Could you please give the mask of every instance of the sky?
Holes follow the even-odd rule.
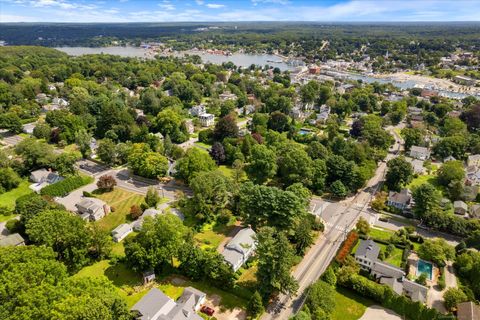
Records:
[[[194,21],[323,21],[345,22],[378,21],[384,22],[405,21],[480,21],[480,0],[176,0],[105,0],[101,1],[85,0],[0,0],[0,22],[171,22]]]

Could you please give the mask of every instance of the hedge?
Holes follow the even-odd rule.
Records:
[[[90,183],[94,182],[94,178],[87,176],[72,176],[63,180],[45,187],[39,192],[43,195],[47,195],[53,197],[63,197],[67,195],[72,191]]]
[[[434,309],[431,309],[419,302],[414,302],[406,296],[396,294],[389,287],[377,283],[357,274],[351,274],[345,278],[341,277],[337,278],[337,284],[354,291],[362,296],[370,299],[380,304],[384,307],[393,310],[401,316],[411,320],[422,320],[449,319]]]

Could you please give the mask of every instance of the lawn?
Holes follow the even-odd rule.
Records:
[[[401,267],[402,260],[403,250],[396,247],[395,247],[388,258],[383,261],[398,267]],[[385,250],[387,246],[382,244],[379,244],[380,247],[382,251],[386,251]]]
[[[335,299],[336,304],[334,309],[331,315],[331,320],[355,320],[361,318],[361,317],[369,306],[373,305],[372,301],[361,296],[347,289],[338,287],[336,288]]]
[[[437,179],[436,175],[432,174],[428,175],[420,175],[412,180],[406,187],[411,190],[412,190],[419,186],[423,184],[428,183],[432,185],[436,188],[440,190],[437,180]]]
[[[95,194],[96,197],[104,201],[112,207],[114,211],[107,215],[96,223],[101,228],[107,231],[111,231],[119,225],[128,221],[129,221],[129,217],[130,209],[132,205],[139,205],[143,202],[144,198],[142,195],[135,193],[130,192],[124,189],[116,187],[113,191],[109,192]]]
[[[13,210],[15,206],[15,202],[17,198],[24,195],[29,194],[34,192],[29,188],[30,183],[24,179],[17,188],[11,190],[0,195],[0,205],[3,206],[8,207],[8,208]],[[3,217],[1,215],[0,217],[0,222]]]
[[[370,229],[369,236],[375,239],[381,239],[379,240],[389,241],[391,236],[395,233],[394,232],[389,230],[376,227]]]
[[[206,224],[202,227],[201,231],[195,234],[194,238],[201,248],[205,249],[210,248],[216,250],[220,244],[228,235],[235,226],[232,224],[225,225],[213,224]]]

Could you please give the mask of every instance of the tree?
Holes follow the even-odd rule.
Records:
[[[264,312],[264,308],[261,296],[259,292],[255,290],[255,292],[251,297],[248,303],[247,308],[248,313],[253,317],[255,317],[263,313]]]
[[[433,150],[436,155],[443,159],[452,156],[458,159],[463,159],[468,146],[468,142],[465,135],[455,135],[453,136],[449,136],[442,139],[436,144],[434,145]]]
[[[116,164],[117,160],[116,147],[115,143],[111,140],[106,138],[101,140],[100,140],[97,148],[96,153],[99,159],[103,162],[108,165],[112,165]]]
[[[465,175],[465,171],[462,162],[458,161],[449,161],[444,163],[437,173],[438,181],[441,185],[448,187],[453,181],[463,181]]]
[[[25,139],[15,146],[15,152],[21,156],[26,170],[34,170],[43,167],[49,167],[54,163],[56,156],[53,151],[53,147],[47,143],[38,141],[34,139],[28,138],[30,139]]]
[[[176,215],[169,214],[159,215],[152,219],[146,218],[139,233],[133,238],[127,238],[125,241],[125,250],[126,260],[133,270],[140,272],[148,270],[162,270],[163,266],[169,265],[173,266],[174,258],[179,258],[181,251],[188,239],[192,236],[190,231]]]
[[[75,165],[77,158],[74,154],[70,153],[63,153],[56,157],[56,158],[53,164],[53,167],[57,170],[58,174],[65,177],[68,176],[72,176],[76,174],[77,172]]]
[[[413,174],[413,169],[411,164],[406,161],[404,157],[397,157],[388,161],[387,166],[388,169],[386,175],[386,180],[385,182],[388,188],[391,190],[399,191],[402,186],[409,183],[411,181]]]
[[[177,143],[181,143],[187,140],[188,135],[185,129],[182,125],[182,117],[175,109],[171,108],[167,108],[158,113],[155,123],[155,128],[164,136],[169,136],[173,142]]]
[[[405,128],[401,130],[401,134],[404,139],[405,145],[405,149],[409,151],[412,146],[417,146],[421,144],[423,140],[423,131],[417,128]]]
[[[6,112],[8,113],[4,113],[0,114],[0,128],[2,129],[6,129],[12,132],[13,133],[21,133],[22,131],[22,124],[21,120],[17,114],[12,112]]]
[[[447,260],[452,260],[455,256],[455,251],[454,246],[449,245],[443,238],[433,239],[434,240],[429,239],[422,243],[418,250],[418,254],[421,259],[428,261],[432,261],[436,264],[441,267],[445,266]]]
[[[137,219],[142,215],[142,211],[140,207],[137,205],[132,205],[130,209],[130,217],[132,220],[136,220]]]
[[[421,273],[419,277],[416,279],[415,280],[416,283],[420,284],[425,286],[426,285],[426,281],[428,276],[426,273]]]
[[[293,241],[295,246],[296,254],[301,256],[305,253],[306,249],[310,247],[313,244],[314,240],[312,229],[312,223],[310,217],[307,216],[298,222],[294,230]]]
[[[17,172],[15,172],[12,168],[8,167],[6,168],[0,168],[0,193],[11,190],[19,186],[19,184],[23,181],[20,177]]]
[[[211,221],[217,218],[221,211],[226,208],[230,201],[232,194],[232,184],[230,179],[221,172],[217,170],[210,172],[202,172],[198,174],[191,180],[190,185],[193,192],[193,196],[190,201],[191,207],[197,218],[203,221]]]
[[[147,191],[146,195],[145,196],[145,202],[149,208],[156,208],[158,204],[161,200],[161,198],[158,193],[158,192],[154,186],[150,186]]]
[[[97,182],[97,186],[100,190],[109,192],[113,190],[117,183],[114,177],[110,175],[102,175]]]
[[[91,153],[90,142],[91,144],[92,137],[85,129],[81,129],[83,130],[78,131],[75,136],[75,142],[78,146],[79,150],[84,158],[87,158]]]
[[[454,287],[447,289],[443,296],[444,300],[445,307],[450,311],[455,311],[455,310],[459,303],[465,302],[469,301],[469,300],[466,294],[459,288],[452,288]]]
[[[246,172],[249,178],[253,181],[258,184],[262,184],[275,175],[277,170],[276,156],[274,151],[268,148],[266,145],[257,144],[252,147],[250,160],[246,167]]]
[[[212,158],[217,164],[218,165],[222,164],[225,160],[225,151],[223,145],[219,142],[215,142],[211,148],[209,153]]]
[[[387,208],[386,203],[388,196],[388,195],[386,192],[382,191],[380,191],[371,202],[371,206],[373,210],[378,211],[382,211],[386,209]]]
[[[71,271],[77,270],[88,263],[88,250],[91,240],[85,226],[85,222],[78,216],[74,215],[70,212],[62,210],[45,210],[32,218],[25,224],[26,233],[31,241],[36,244],[49,246],[58,254],[57,258],[65,263]]]
[[[183,180],[187,183],[193,178],[195,174],[202,172],[209,171],[213,171],[216,167],[215,163],[208,154],[202,152],[196,148],[189,148],[184,157],[178,160],[176,164],[176,177]]]
[[[337,180],[333,182],[330,187],[330,190],[333,196],[340,198],[343,198],[347,196],[348,192],[347,188],[344,185],[341,180]]]
[[[356,224],[356,229],[359,234],[364,235],[368,235],[370,231],[370,225],[368,221],[365,218],[361,217],[360,218]]]
[[[52,129],[49,124],[45,123],[38,123],[33,130],[33,136],[37,138],[38,139],[44,139],[47,141],[49,141],[51,135],[51,131]]]
[[[220,119],[216,124],[214,129],[213,136],[216,141],[222,141],[226,138],[231,137],[233,138],[238,136],[239,129],[236,123],[236,117],[232,113],[221,118]]]
[[[291,276],[290,271],[294,263],[294,252],[286,236],[283,232],[277,232],[274,228],[266,227],[259,230],[257,234],[257,243],[256,254],[258,258],[258,265],[256,274],[259,285],[259,289],[264,297],[268,297],[273,293],[294,294],[298,287],[296,280]]]
[[[153,179],[165,176],[168,170],[169,164],[168,159],[164,156],[159,153],[152,152],[147,144],[142,143],[133,144],[128,157],[128,163],[129,167],[134,171],[134,173],[144,177]]]
[[[278,150],[278,157],[277,161],[278,169],[278,174],[283,184],[288,185],[299,182],[309,187],[312,183],[313,173],[313,161],[301,145],[294,143],[289,143]]]
[[[306,214],[306,209],[302,199],[296,195],[289,191],[284,191],[275,187],[271,187],[260,185],[255,185],[251,182],[245,182],[242,186],[239,193],[239,207],[245,223],[251,225],[255,229],[266,225],[273,226],[280,229],[291,229],[299,218]]]
[[[439,192],[435,188],[435,187],[428,183],[426,183],[419,186],[413,190],[413,198],[415,203],[414,210],[415,213],[418,218],[423,218],[427,213],[435,211],[439,208],[440,204],[441,196]]]
[[[330,266],[329,266],[322,275],[321,278],[321,280],[327,283],[333,287],[335,287],[337,282],[337,279],[334,271],[332,267]]]
[[[109,257],[112,250],[113,245],[113,241],[111,235],[111,233],[107,231],[102,229],[96,224],[91,224],[87,229],[89,235],[91,240],[90,244],[89,253],[92,257],[97,260],[101,260],[105,259]]]
[[[285,132],[289,130],[289,120],[288,116],[283,113],[279,111],[274,111],[276,112],[271,113],[269,118],[268,121],[268,129],[270,129],[279,132]]]
[[[480,130],[480,104],[475,104],[477,105],[474,105],[468,110],[462,113],[461,118],[467,125],[469,131],[474,132],[478,131],[479,128]]]
[[[308,294],[306,304],[314,315],[318,310],[324,311],[321,313],[330,314],[334,310],[335,306],[335,289],[329,284],[321,280],[320,280],[312,284],[308,289]]]

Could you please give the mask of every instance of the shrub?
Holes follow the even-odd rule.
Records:
[[[91,177],[85,176],[72,176],[63,180],[45,187],[39,192],[43,195],[47,195],[53,197],[63,197],[70,193],[70,192],[83,186],[93,182],[95,180]]]
[[[92,193],[87,191],[83,191],[82,193],[84,197],[93,197]]]
[[[139,218],[142,214],[142,210],[141,209],[138,205],[132,205],[130,209],[130,215],[133,220],[135,220]]]
[[[337,262],[342,263],[349,254],[350,254],[351,250],[354,246],[358,240],[358,235],[355,231],[351,231],[348,235],[347,238],[343,244],[342,248],[339,251],[336,258]]]

